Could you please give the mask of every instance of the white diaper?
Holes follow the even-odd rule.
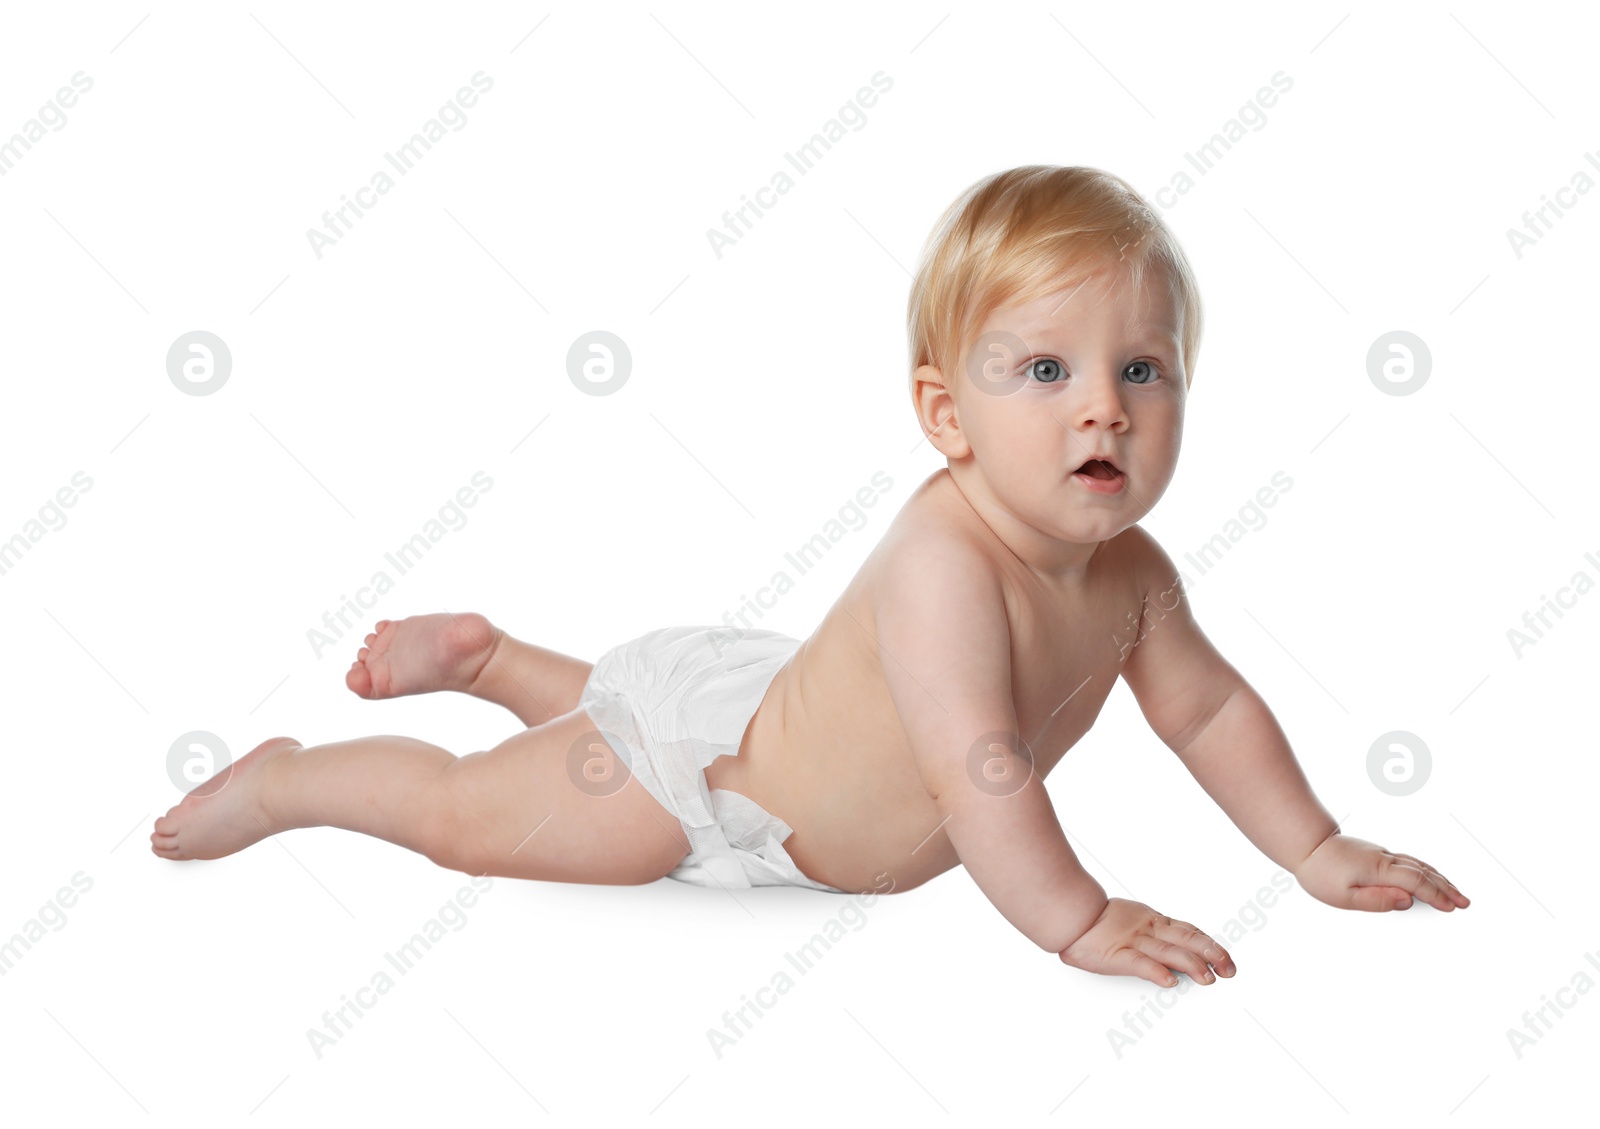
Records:
[[[736,756],[746,730],[773,679],[799,645],[798,640],[770,630],[680,626],[658,629],[607,651],[595,663],[579,702],[634,777],[681,823],[691,851],[668,876],[695,885],[740,888],[765,885],[792,885],[833,892],[845,892],[804,876],[781,845],[793,829],[746,796],[726,789],[708,789],[704,770],[717,756]]]

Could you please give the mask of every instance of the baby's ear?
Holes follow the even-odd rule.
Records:
[[[955,402],[941,372],[936,366],[926,364],[918,367],[913,374],[913,401],[922,429],[936,449],[949,458],[961,458],[970,453],[956,418]]]

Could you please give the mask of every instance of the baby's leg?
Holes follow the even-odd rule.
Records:
[[[527,729],[490,750],[457,758],[438,746],[398,736],[369,737],[307,748],[285,737],[266,742],[224,772],[227,778],[202,785],[155,823],[153,852],[171,859],[219,858],[285,829],[331,825],[376,836],[418,852],[440,866],[472,874],[600,884],[637,884],[663,878],[689,851],[680,825],[619,763],[584,710],[572,710],[546,724]]]
[[[543,724],[576,708],[593,664],[513,638],[478,613],[443,613],[409,617],[400,621],[379,620],[346,676],[347,687],[364,698],[385,698],[444,690],[457,690],[507,707],[528,727]]]

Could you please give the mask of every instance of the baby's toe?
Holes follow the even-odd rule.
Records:
[[[346,674],[346,687],[359,696],[366,698],[372,697],[373,685],[371,673],[362,661],[356,660]]]

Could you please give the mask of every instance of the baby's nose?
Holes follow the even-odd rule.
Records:
[[[1074,423],[1080,428],[1097,426],[1108,429],[1127,425],[1127,413],[1112,380],[1086,380],[1077,390],[1079,394],[1070,407]]]

